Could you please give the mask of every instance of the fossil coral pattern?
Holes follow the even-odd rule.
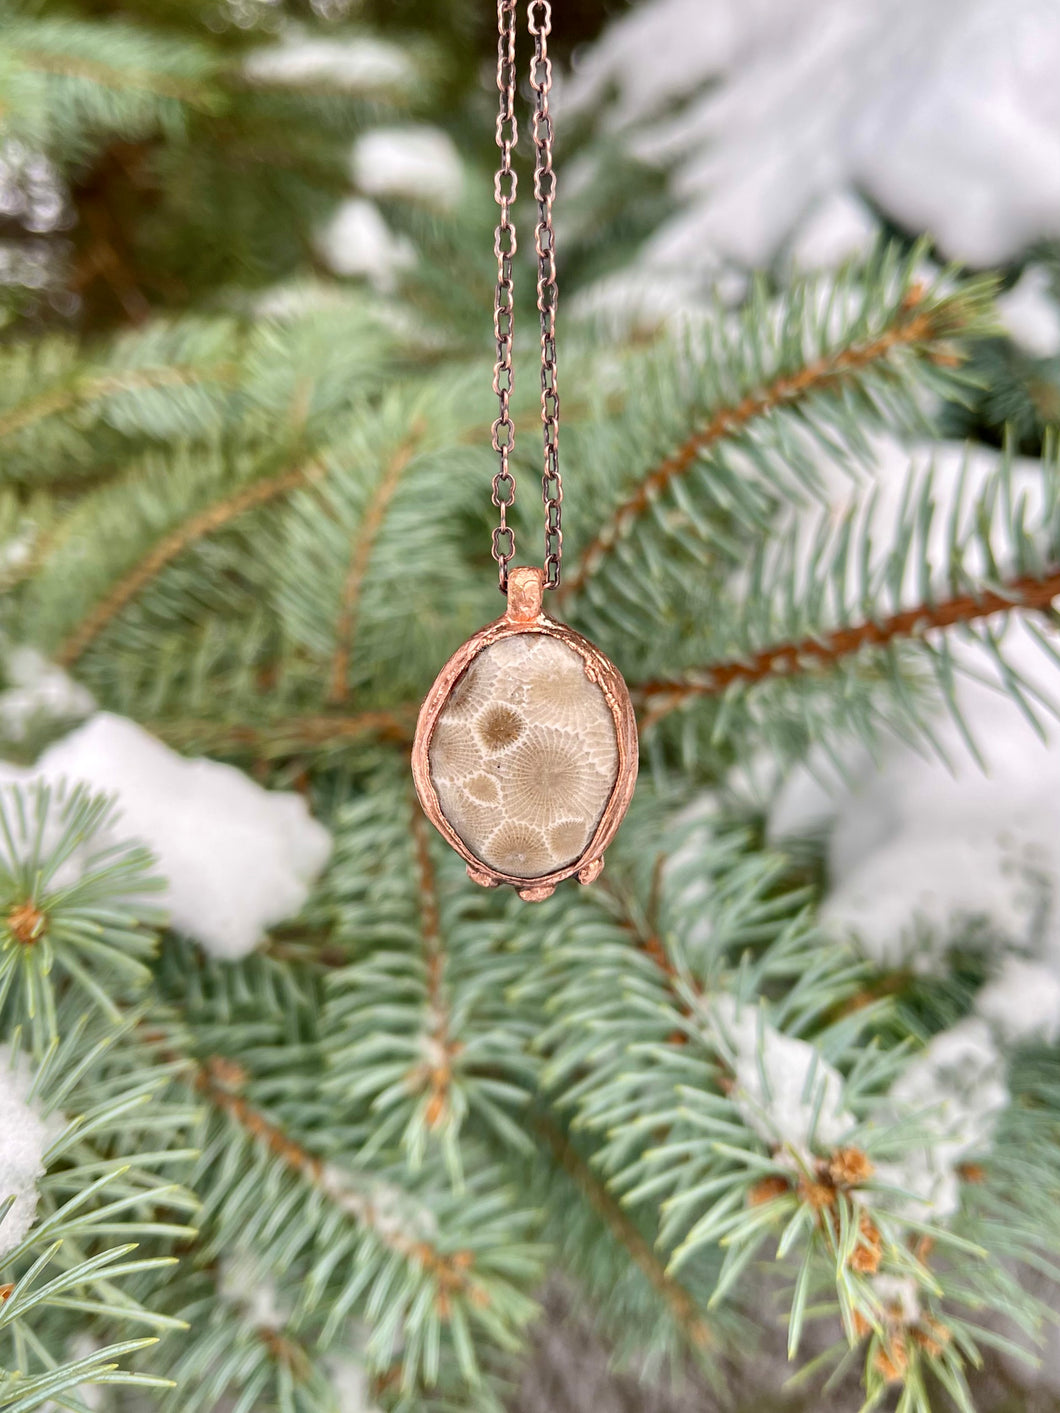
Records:
[[[583,660],[573,648],[547,635],[525,633],[505,638],[478,654],[455,685],[434,729],[429,750],[431,776],[443,813],[470,851],[491,868],[521,878],[539,877],[575,862],[587,847],[616,782],[618,754],[614,719],[602,691],[586,674]]]

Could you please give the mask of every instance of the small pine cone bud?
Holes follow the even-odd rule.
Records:
[[[790,1189],[788,1181],[780,1175],[771,1175],[755,1183],[749,1190],[747,1200],[748,1206],[755,1207],[763,1205],[787,1193]]]
[[[850,1268],[860,1274],[873,1274],[878,1271],[882,1257],[882,1239],[878,1230],[867,1214],[861,1213],[859,1225],[859,1240],[849,1259]]]
[[[967,1162],[959,1165],[956,1170],[959,1177],[964,1181],[975,1184],[984,1183],[986,1174],[983,1165],[975,1162]]]
[[[952,1336],[948,1327],[929,1316],[925,1316],[918,1327],[911,1331],[912,1338],[925,1352],[929,1357],[936,1358],[940,1355],[943,1349],[950,1341]]]
[[[889,1383],[901,1382],[908,1367],[908,1353],[903,1340],[895,1339],[882,1346],[876,1351],[873,1362],[877,1369]]]
[[[8,929],[16,942],[26,946],[31,946],[37,942],[44,932],[46,921],[45,915],[31,902],[27,901],[12,908],[6,919]]]
[[[918,1238],[913,1248],[916,1259],[922,1262],[926,1262],[931,1255],[935,1247],[935,1239],[927,1235],[923,1235]]]
[[[847,1147],[835,1150],[828,1164],[828,1174],[834,1184],[843,1187],[855,1187],[866,1181],[874,1172],[873,1164],[862,1150],[852,1147]]]
[[[856,1308],[852,1313],[852,1321],[855,1332],[858,1338],[862,1338],[872,1330],[872,1325]]]
[[[830,1183],[818,1182],[802,1177],[798,1185],[798,1195],[800,1199],[816,1210],[822,1210],[835,1204],[836,1197],[835,1189]]]
[[[901,302],[902,310],[909,310],[914,308],[922,302],[926,293],[926,286],[923,282],[918,280],[911,284]]]

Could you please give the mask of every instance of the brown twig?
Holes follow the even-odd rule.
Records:
[[[233,370],[229,363],[202,369],[178,365],[149,368],[79,380],[47,391],[16,406],[0,417],[0,437],[9,436],[35,422],[101,397],[132,391],[174,386],[184,386],[212,380],[230,382]]]
[[[692,1296],[684,1286],[667,1274],[664,1264],[624,1209],[583,1159],[560,1128],[542,1115],[534,1123],[557,1161],[575,1184],[616,1240],[627,1252],[665,1304],[688,1343],[701,1350],[713,1343],[713,1335],[706,1320],[698,1310]]]
[[[472,1300],[484,1301],[486,1295],[471,1277],[474,1261],[473,1254],[465,1250],[452,1253],[441,1252],[421,1237],[396,1228],[389,1213],[385,1218],[377,1209],[370,1196],[349,1185],[339,1171],[306,1149],[253,1107],[237,1092],[246,1079],[241,1067],[224,1058],[215,1057],[193,1071],[193,1088],[283,1163],[361,1225],[371,1231],[382,1246],[428,1271],[438,1283],[439,1312],[444,1318],[446,1301],[454,1294],[467,1294]]]
[[[118,91],[135,90],[173,99],[202,108],[211,106],[212,94],[205,86],[181,79],[140,70],[119,68],[65,54],[55,54],[30,48],[14,50],[14,57],[17,63],[26,68],[61,78],[79,78],[98,85]]]
[[[462,1046],[450,1036],[450,1013],[444,983],[446,955],[441,930],[435,872],[430,853],[425,819],[417,801],[412,800],[412,834],[417,866],[417,877],[426,977],[427,1009],[430,1025],[427,1042],[428,1056],[410,1075],[410,1083],[415,1090],[427,1089],[429,1096],[425,1117],[429,1128],[436,1128],[444,1119],[448,1111],[450,1089],[453,1077],[453,1062]]]
[[[379,481],[371,496],[354,540],[350,562],[343,586],[339,615],[336,625],[336,644],[332,661],[328,699],[329,704],[340,704],[348,698],[348,675],[361,598],[376,540],[384,521],[388,507],[413,454],[422,431],[417,428],[389,460]]]
[[[197,719],[158,720],[147,724],[149,730],[176,748],[190,748],[221,753],[249,751],[259,756],[286,756],[321,747],[371,736],[403,746],[411,742],[415,720],[414,707],[392,711],[367,711],[348,716],[326,714],[291,718],[265,724],[228,723]]]
[[[903,303],[893,324],[869,342],[856,344],[807,365],[796,372],[779,376],[760,390],[749,394],[735,406],[719,409],[701,429],[686,439],[674,452],[641,479],[635,491],[610,514],[583,553],[577,566],[565,577],[558,596],[562,599],[580,590],[622,533],[647,510],[652,501],[675,479],[688,472],[706,448],[743,430],[749,423],[781,407],[799,402],[812,394],[836,387],[852,374],[881,361],[897,349],[929,340],[938,331],[931,310],[917,310],[921,291],[914,289]]]
[[[258,508],[300,486],[319,472],[319,464],[313,462],[249,484],[234,494],[194,515],[155,545],[151,551],[133,567],[89,613],[57,652],[56,661],[65,668],[74,665],[89,645],[115,616],[164,568],[182,552],[204,536],[214,532],[243,513]]]
[[[634,697],[643,708],[642,727],[650,725],[694,696],[718,696],[734,683],[754,684],[773,677],[794,675],[812,668],[832,666],[867,646],[882,647],[897,639],[919,637],[928,632],[978,620],[1012,609],[1046,609],[1060,593],[1060,569],[1042,578],[1025,576],[1005,584],[1004,592],[984,591],[978,594],[957,595],[937,604],[923,604],[877,621],[868,621],[795,643],[780,644],[743,659],[720,662],[684,679],[654,679],[636,686]]]

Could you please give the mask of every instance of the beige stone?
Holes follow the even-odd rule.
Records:
[[[431,778],[444,815],[471,852],[493,869],[521,878],[538,878],[577,861],[588,846],[616,782],[618,753],[614,721],[601,688],[586,675],[583,659],[574,649],[548,635],[523,633],[500,640],[475,657],[454,687],[435,725],[429,748]]]

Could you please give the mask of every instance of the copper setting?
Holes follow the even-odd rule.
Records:
[[[506,884],[515,888],[524,901],[538,901],[550,896],[559,882],[574,875],[583,883],[592,883],[603,870],[603,853],[617,832],[632,797],[638,772],[638,743],[635,716],[627,687],[617,668],[590,641],[545,613],[542,605],[545,570],[523,566],[509,572],[507,610],[502,617],[487,625],[461,646],[442,669],[424,701],[419,714],[412,753],[412,770],[416,790],[425,814],[449,845],[466,861],[469,879],[484,887]],[[431,776],[429,757],[432,734],[454,687],[468,666],[481,653],[502,639],[521,634],[544,634],[559,640],[582,659],[586,676],[600,688],[614,722],[617,750],[617,769],[614,786],[587,846],[576,859],[550,874],[528,878],[496,871],[471,852],[443,813]]]

